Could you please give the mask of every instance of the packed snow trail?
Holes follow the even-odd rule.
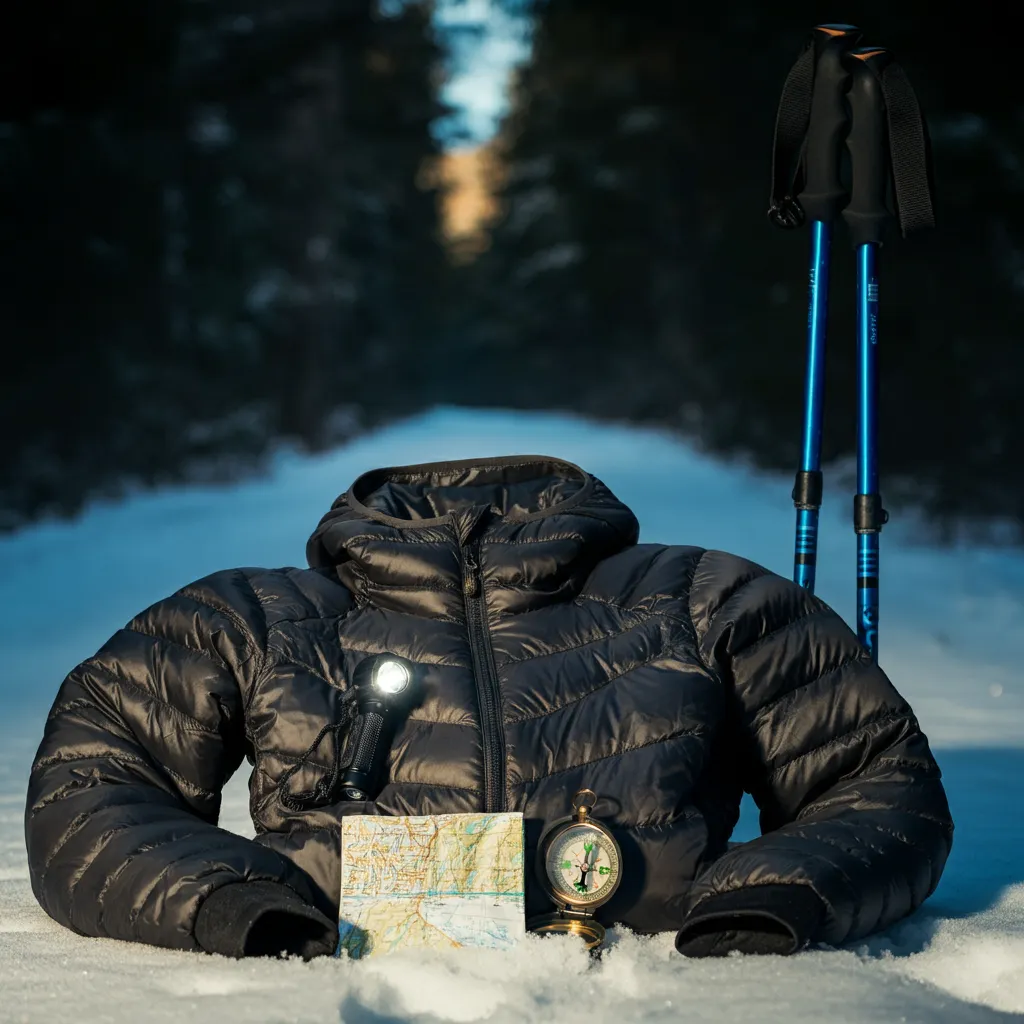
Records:
[[[49,705],[63,676],[136,612],[198,576],[233,565],[302,565],[305,539],[329,504],[361,471],[379,466],[500,454],[550,454],[574,461],[599,477],[638,514],[644,542],[688,543],[731,550],[789,576],[793,518],[788,479],[723,465],[659,431],[596,424],[571,417],[444,409],[386,428],[341,450],[313,457],[281,453],[267,477],[227,487],[176,488],[91,508],[75,522],[40,524],[0,542],[0,1021],[124,1023],[216,1019],[219,1024],[332,1020],[347,1024],[584,1018],[590,1024],[630,1021],[831,1021],[986,1022],[1024,1019],[1024,686],[1024,554],[975,547],[943,551],[913,545],[914,524],[896,515],[882,536],[880,663],[916,710],[944,772],[956,826],[954,849],[938,891],[915,916],[851,949],[809,951],[791,958],[749,957],[689,961],[673,952],[671,934],[645,938],[614,932],[601,960],[591,960],[573,939],[531,937],[512,954],[468,949],[447,954],[405,953],[363,962],[235,961],[77,936],[49,920],[31,896],[23,840],[23,810],[28,771]],[[816,592],[852,622],[854,546],[848,498],[826,484]],[[226,789],[221,826],[249,835],[246,765]],[[757,836],[756,810],[747,803],[734,840]]]

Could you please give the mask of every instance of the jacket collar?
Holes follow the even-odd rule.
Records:
[[[464,613],[463,583],[467,553],[476,553],[489,612],[520,612],[574,596],[598,562],[637,542],[639,527],[634,514],[597,479],[573,463],[547,456],[508,456],[375,469],[360,476],[325,515],[306,546],[311,567],[334,567],[341,580],[363,600],[382,608],[431,617],[463,619]]]

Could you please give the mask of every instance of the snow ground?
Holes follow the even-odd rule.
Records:
[[[645,939],[618,933],[600,961],[593,961],[570,939],[532,937],[513,953],[467,950],[441,955],[407,953],[369,961],[237,962],[76,936],[51,922],[29,891],[22,820],[27,773],[47,709],[64,674],[137,611],[193,579],[225,566],[302,564],[305,539],[332,500],[361,472],[375,466],[512,453],[552,454],[577,462],[600,477],[639,514],[643,539],[730,549],[789,575],[793,524],[789,477],[765,476],[709,459],[663,433],[550,415],[441,409],[368,435],[342,450],[315,457],[281,453],[267,478],[226,487],[175,488],[91,508],[75,522],[39,524],[0,542],[0,1021],[111,1022],[216,1019],[222,1023],[336,1020],[349,1024],[491,1020],[501,1022],[572,1016],[597,1024],[625,1021],[846,1021],[970,1022],[1024,1020],[1024,691],[1018,667],[1024,662],[1024,554],[976,547],[944,551],[916,545],[910,517],[895,517],[882,537],[881,663],[916,710],[941,762],[957,828],[954,850],[938,891],[914,917],[852,949],[811,951],[795,956],[688,961],[673,952],[670,934]],[[817,592],[852,622],[854,546],[847,497],[827,487]],[[229,783],[221,825],[249,835],[244,771]],[[746,804],[735,840],[757,835],[756,810]]]

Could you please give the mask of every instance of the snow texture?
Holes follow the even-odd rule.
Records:
[[[919,715],[943,770],[957,828],[953,852],[938,891],[919,911],[884,934],[842,950],[818,949],[790,957],[738,957],[690,961],[674,953],[671,934],[642,938],[615,931],[601,960],[591,959],[573,938],[529,938],[515,951],[402,952],[368,961],[234,961],[77,936],[48,919],[30,893],[23,838],[23,809],[28,770],[53,694],[66,672],[142,608],[205,573],[233,565],[303,565],[304,540],[335,496],[366,468],[451,458],[539,452],[570,459],[596,474],[639,514],[643,539],[730,549],[789,576],[793,527],[789,479],[721,464],[656,431],[601,425],[563,416],[439,409],[315,458],[281,453],[267,478],[228,487],[175,488],[109,505],[95,504],[76,522],[39,524],[0,541],[0,1021],[111,1022],[190,1020],[363,1023],[577,1019],[596,1024],[630,1021],[986,1022],[1024,1020],[1024,797],[1024,554],[976,547],[939,550],[915,545],[911,517],[897,515],[882,535],[880,661]],[[830,489],[826,479],[817,592],[852,622],[854,551],[848,495]],[[221,825],[249,836],[245,769],[228,784]],[[735,840],[757,835],[756,809],[746,801]]]

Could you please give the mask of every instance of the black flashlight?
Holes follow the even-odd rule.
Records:
[[[357,714],[349,739],[350,758],[341,778],[341,792],[345,799],[363,801],[370,800],[383,768],[398,710],[402,707],[412,688],[414,679],[414,665],[406,659],[390,654],[382,654],[363,661],[357,672],[355,691]]]

